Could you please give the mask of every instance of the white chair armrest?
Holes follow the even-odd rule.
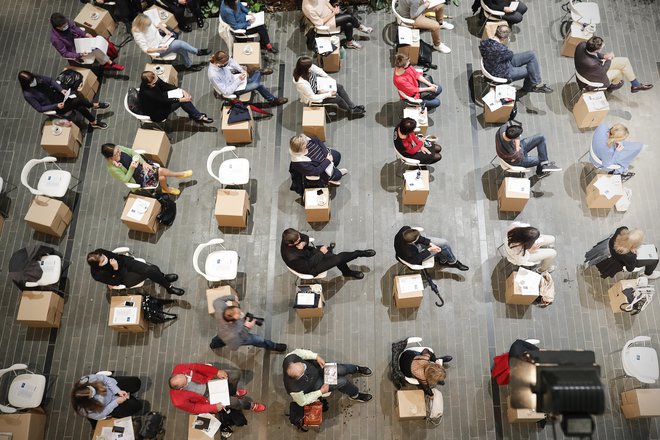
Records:
[[[9,414],[16,413],[17,411],[17,409],[15,408],[3,405],[0,405],[0,412],[2,413]]]
[[[25,283],[25,287],[37,287],[38,285],[38,283],[34,282],[29,282],[29,281]]]
[[[417,344],[421,343],[422,339],[421,337],[410,337],[407,339],[407,343],[410,344],[412,344],[417,343]]]
[[[119,254],[129,253],[130,252],[130,248],[126,247],[117,247],[111,252]]]
[[[329,31],[330,27],[326,25],[318,25],[320,26],[315,26],[316,30],[323,31]]]
[[[57,114],[56,111],[52,110],[51,111],[47,111],[43,112],[43,114],[49,116],[53,116]]]
[[[235,34],[245,35],[246,34],[246,30],[244,29],[231,29],[231,32]]]
[[[135,183],[126,183],[125,185],[130,189],[138,189],[142,187],[139,184]]]
[[[237,95],[235,94],[233,94],[225,95],[224,94],[220,96],[224,97],[222,98],[229,99],[234,100],[232,99],[237,99]]]

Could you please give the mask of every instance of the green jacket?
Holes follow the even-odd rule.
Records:
[[[128,183],[136,183],[133,177],[134,169],[124,167],[124,166],[117,167],[112,160],[107,160],[107,167],[109,172],[112,177],[121,182],[125,184]],[[130,148],[118,145],[118,146],[122,153],[125,153],[132,157],[136,154],[135,151]],[[144,164],[147,163],[141,155],[140,158],[140,164]]]

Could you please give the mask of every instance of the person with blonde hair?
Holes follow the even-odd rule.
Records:
[[[174,53],[178,54],[182,59],[186,68],[192,71],[198,71],[203,69],[203,64],[193,65],[189,55],[205,56],[210,54],[210,49],[198,49],[183,41],[176,39],[173,33],[167,28],[163,22],[154,25],[149,17],[144,14],[138,14],[134,20],[131,29],[135,42],[143,52],[153,57],[163,57],[169,54]]]
[[[631,163],[643,149],[644,145],[638,142],[626,141],[629,136],[629,131],[627,127],[618,123],[609,128],[606,123],[601,123],[595,130],[592,140],[592,148],[593,154],[590,154],[590,159],[593,165],[598,168],[607,170],[611,174],[616,174],[621,175],[623,181],[626,181],[636,174],[628,171]]]
[[[112,377],[98,373],[84,376],[76,382],[71,392],[71,401],[73,410],[77,413],[92,420],[101,420],[108,417],[119,418],[127,417],[137,414],[142,410],[143,403],[133,395],[140,390],[142,384],[140,379],[136,377]]]
[[[617,229],[613,235],[598,243],[589,251],[585,255],[587,265],[594,265],[598,268],[601,278],[613,277],[625,268],[629,272],[633,272],[636,268],[643,267],[645,270],[639,273],[651,279],[660,278],[660,271],[655,270],[658,264],[658,259],[638,259],[637,254],[644,241],[644,232],[639,229],[632,229],[622,226]]]
[[[419,386],[429,398],[433,398],[433,390],[438,384],[444,385],[446,377],[446,371],[443,365],[450,362],[453,358],[450,356],[436,357],[434,353],[426,347],[421,352],[416,350],[404,350],[399,359],[399,366],[404,376],[415,379],[419,382]]]
[[[332,29],[336,27],[341,29],[345,35],[347,40],[346,47],[350,49],[361,49],[363,46],[353,39],[353,33],[355,29],[366,34],[370,34],[374,29],[365,25],[352,15],[341,10],[339,6],[333,6],[329,0],[302,0],[302,11],[304,16],[315,26],[327,26]]]
[[[290,147],[289,152],[291,157],[290,172],[294,171],[302,176],[318,176],[324,184],[330,183],[334,185],[340,185],[339,181],[344,175],[348,173],[348,170],[343,168],[337,168],[341,160],[341,154],[337,151],[329,148],[319,139],[315,137],[309,137],[304,134],[299,134],[294,136],[290,140]]]

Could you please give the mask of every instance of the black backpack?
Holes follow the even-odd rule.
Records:
[[[433,46],[420,39],[420,45],[419,50],[418,61],[417,65],[418,65],[426,69],[437,69],[437,65],[433,64],[432,61]]]
[[[163,307],[174,302],[174,300],[167,300],[155,298],[149,295],[146,295],[143,300],[142,304],[142,308],[145,320],[149,322],[157,324],[176,319],[178,315],[170,313],[164,311]]]
[[[139,437],[146,440],[151,439],[156,439],[160,436],[164,434],[165,430],[164,431],[165,418],[160,412],[150,412],[142,418],[142,426],[139,432]]]
[[[157,220],[162,224],[166,226],[171,226],[175,220],[176,214],[176,204],[167,194],[162,194],[157,197],[158,202],[161,204],[161,212],[157,216]]]
[[[83,81],[83,77],[82,74],[74,70],[67,69],[62,72],[57,76],[56,81],[65,89],[71,89],[72,91],[76,91]]]

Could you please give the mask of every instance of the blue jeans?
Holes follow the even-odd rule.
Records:
[[[338,391],[351,397],[356,397],[359,392],[358,388],[354,384],[350,382],[346,376],[357,373],[359,368],[358,365],[350,364],[345,364],[337,363],[337,385],[329,385],[330,391]],[[316,384],[315,389],[320,389],[323,384],[323,377],[321,376]]]
[[[260,336],[249,333],[248,340],[243,343],[242,346],[247,346],[251,345],[260,348],[264,348],[268,350],[274,350],[276,346],[276,343],[270,340],[268,340]],[[225,344],[217,335],[212,338],[211,344],[215,347],[219,348],[225,346]]]
[[[513,82],[524,78],[523,90],[530,92],[533,86],[541,84],[541,76],[539,64],[536,55],[532,50],[520,53],[514,54],[511,61],[512,66],[509,73],[509,80]]]
[[[189,54],[197,55],[198,49],[185,42],[181,40],[174,40],[164,52],[160,52],[161,57],[168,54],[172,53],[176,53],[182,57],[185,67],[190,67],[192,64]]]
[[[275,100],[277,98],[260,82],[261,78],[261,72],[257,70],[249,77],[245,88],[241,90],[237,90],[235,93],[237,96],[248,92],[257,91],[266,101],[270,102]]]
[[[457,262],[457,259],[453,253],[448,241],[444,239],[436,237],[426,237],[434,244],[440,247],[441,251],[437,253],[432,254],[437,262],[442,265],[453,264]],[[418,245],[421,246],[420,251],[426,250],[427,246]]]
[[[546,142],[544,136],[540,134],[537,134],[521,140],[521,148],[523,152],[523,159],[515,166],[530,167],[536,166],[536,175],[542,175],[541,165],[548,162],[548,158]],[[528,152],[537,149],[538,156],[534,157],[528,156]]]
[[[190,102],[185,102],[183,103],[176,103],[172,104],[172,108],[171,112],[176,111],[179,107],[185,111],[191,118],[197,120],[201,118],[203,114]]]
[[[432,78],[428,77],[431,83],[438,86],[438,90],[435,92],[424,92],[421,94],[421,98],[424,102],[427,108],[436,108],[440,106],[441,102],[438,96],[442,93],[442,87],[434,82]],[[419,86],[422,87],[426,87],[425,84],[420,83]]]

